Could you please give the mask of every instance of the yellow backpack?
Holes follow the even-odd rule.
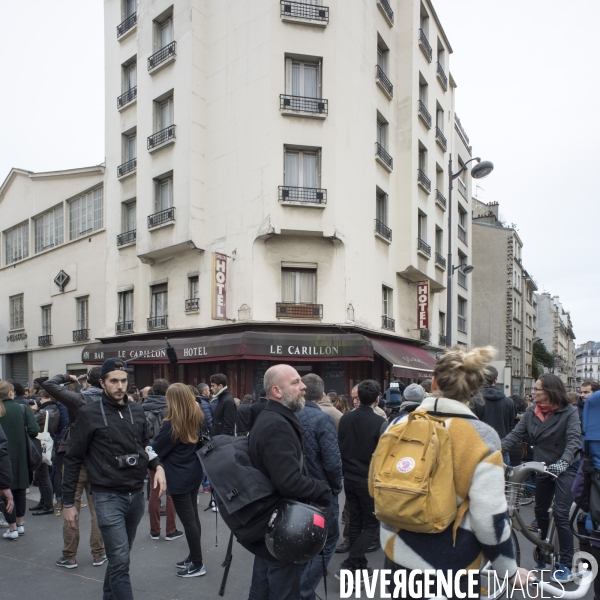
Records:
[[[454,522],[454,538],[459,524],[468,507],[468,499],[457,508],[454,480],[451,442],[448,430],[443,420],[432,416],[422,409],[410,413],[407,421],[392,425],[381,437],[371,460],[369,476],[369,493],[374,498],[375,514],[378,520],[396,529],[425,533],[440,533]]]

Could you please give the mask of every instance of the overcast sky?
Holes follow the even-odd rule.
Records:
[[[497,201],[507,222],[516,224],[524,244],[523,263],[541,289],[559,295],[573,322],[578,344],[591,339],[600,341],[600,320],[597,315],[600,296],[600,257],[597,251],[600,231],[599,184],[596,177],[600,170],[600,120],[593,104],[600,96],[600,78],[597,67],[597,24],[600,20],[600,0],[438,0],[434,4],[454,51],[450,59],[451,70],[458,85],[456,108],[477,155],[494,162],[496,171],[481,183],[480,200]],[[0,182],[13,167],[42,171],[93,165],[104,162],[103,2],[99,0],[33,0],[4,4],[0,28],[3,50],[0,60]]]

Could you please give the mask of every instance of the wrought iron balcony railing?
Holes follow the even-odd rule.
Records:
[[[124,34],[131,30],[137,23],[137,13],[134,13],[117,26],[117,39],[121,38]]]
[[[324,99],[280,94],[280,110],[283,112],[306,113],[324,116],[328,114],[328,100]]]
[[[436,140],[437,142],[444,151],[446,151],[447,147],[447,140],[442,131],[439,127],[436,126]]]
[[[83,341],[89,340],[89,329],[81,329],[77,330],[73,330],[73,340],[74,342]]]
[[[458,225],[458,238],[466,244],[467,242],[467,233],[465,229],[459,224]]]
[[[147,147],[149,151],[159,147],[170,141],[175,140],[175,133],[176,125],[171,125],[153,134],[147,138]]]
[[[199,309],[199,298],[194,298],[190,299],[186,299],[185,302],[185,311],[187,312],[198,311]]]
[[[446,346],[447,341],[446,341],[447,339],[445,334],[440,334],[439,337],[439,344],[437,345],[444,347]]]
[[[433,61],[432,60],[432,48],[423,30],[419,28],[419,45],[429,62]]]
[[[44,335],[38,337],[38,346],[41,347],[46,347],[52,345],[52,335]]]
[[[465,317],[459,315],[457,318],[457,327],[458,331],[465,333],[467,332],[467,321]]]
[[[418,183],[424,188],[427,193],[431,193],[431,182],[429,179],[421,169],[418,169]]]
[[[427,329],[421,329],[420,332],[420,339],[423,341],[429,342],[431,339],[431,332]]]
[[[151,317],[147,319],[147,329],[152,331],[155,330],[168,329],[168,315],[163,315],[161,316]]]
[[[377,3],[380,8],[392,26],[393,26],[394,22],[394,14],[392,9],[388,1],[389,0],[377,0]]]
[[[149,229],[175,220],[175,206],[158,212],[148,216],[148,227]]]
[[[281,302],[283,303],[276,303],[276,318],[286,318],[309,319],[313,319],[317,320],[323,318],[323,304],[305,304],[287,303]]]
[[[376,150],[375,154],[391,171],[393,168],[393,159],[387,152],[380,143],[376,142]]]
[[[162,48],[152,55],[147,59],[148,70],[150,71],[154,69],[161,64],[172,58],[176,58],[176,42],[174,41]]]
[[[440,189],[436,189],[435,202],[444,210],[446,210],[447,204],[447,200],[439,190]]]
[[[376,65],[376,82],[380,85],[387,95],[391,98],[393,97],[393,85],[383,70],[379,65]]]
[[[137,97],[137,86],[136,86],[125,92],[117,98],[117,103],[118,109],[120,109],[134,101]]]
[[[117,245],[118,247],[134,243],[136,240],[136,230],[130,230],[132,231],[125,232],[117,235]]]
[[[326,204],[327,200],[327,190],[318,188],[309,188],[289,186],[279,186],[279,200],[282,202],[295,203],[299,203],[311,205],[313,204],[320,205]]]
[[[118,179],[122,178],[127,175],[135,171],[137,167],[137,160],[138,159],[134,158],[122,164],[117,167],[117,175]]]
[[[418,104],[418,113],[419,117],[423,120],[428,129],[432,127],[432,120],[431,115],[427,109],[423,101],[419,99]]]
[[[387,240],[392,241],[392,230],[388,227],[381,221],[379,219],[375,219],[375,232]]]
[[[386,315],[382,315],[382,329],[384,329],[394,331],[395,329],[395,320]]]
[[[437,69],[436,71],[437,77],[441,84],[445,91],[446,89],[447,91],[448,81],[448,80],[443,68],[443,67],[438,61],[437,65]]]
[[[325,6],[289,0],[280,0],[280,14],[282,19],[287,19],[311,22],[316,22],[324,26],[329,22],[329,8]]]
[[[436,252],[435,255],[435,264],[443,269],[446,269],[446,258],[443,257],[440,253]]]
[[[431,256],[431,247],[425,241],[418,237],[417,242],[418,242],[417,247],[418,252],[425,256],[428,260]]]
[[[122,334],[133,333],[134,329],[134,320],[128,321],[120,321],[115,323],[115,334]]]

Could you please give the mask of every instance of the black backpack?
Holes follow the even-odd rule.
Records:
[[[227,435],[217,435],[196,453],[208,478],[221,516],[228,527],[240,542],[253,543],[263,540],[270,517],[282,498],[270,481],[263,473],[252,465],[249,450],[249,440],[247,436],[234,437]]]

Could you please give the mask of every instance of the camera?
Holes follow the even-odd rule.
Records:
[[[138,457],[139,459],[139,454],[130,454],[126,455],[116,456],[117,463],[118,469],[123,469],[136,466],[139,464]]]

